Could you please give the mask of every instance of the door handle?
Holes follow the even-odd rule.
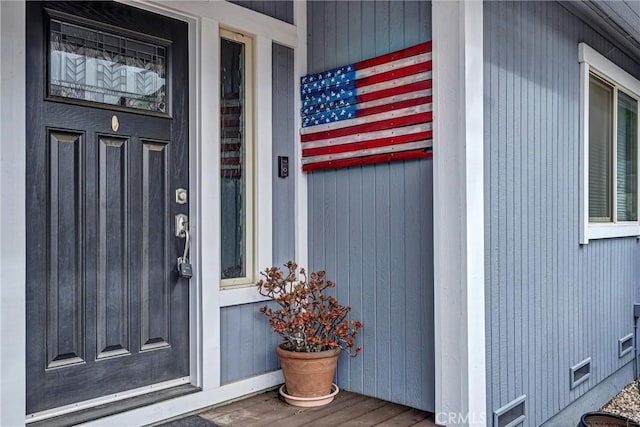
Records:
[[[185,238],[186,234],[187,233],[185,233],[188,228],[188,216],[185,214],[180,213],[175,215],[175,233],[176,237]]]
[[[177,214],[175,218],[176,227],[175,228],[175,232],[177,237],[185,239],[185,244],[182,256],[177,258],[177,268],[179,276],[185,278],[190,279],[192,276],[192,266],[189,261],[188,256],[190,245],[190,237],[187,214]]]

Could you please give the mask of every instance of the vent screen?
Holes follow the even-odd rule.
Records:
[[[570,369],[570,373],[571,389],[575,388],[580,384],[585,381],[590,377],[591,369],[591,358],[587,358]]]
[[[494,427],[514,427],[522,424],[526,417],[526,395],[522,395],[494,412]]]
[[[618,340],[619,348],[619,358],[620,358],[628,354],[632,351],[633,347],[633,334],[629,334],[624,337]]]

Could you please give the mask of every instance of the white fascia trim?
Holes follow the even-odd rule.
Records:
[[[25,46],[26,9],[24,1],[0,1],[0,279],[0,426],[21,426],[25,423],[26,391],[26,355],[25,351],[26,327],[25,311],[26,301],[26,227],[25,212],[26,190],[25,186],[26,154],[24,143],[26,139],[25,59]]]
[[[460,414],[464,426],[480,426],[486,424],[486,384],[484,234],[484,160],[483,3],[475,1],[449,2],[445,0],[432,2],[434,86],[434,292],[436,412]]]
[[[302,148],[299,138],[299,131],[302,127],[300,113],[302,107],[300,96],[294,96],[294,157],[290,171],[293,171],[295,179],[295,259],[298,265],[308,267],[308,196],[307,174],[302,171]],[[297,35],[299,42],[298,46],[294,51],[294,88],[299,87],[300,78],[307,74],[307,1],[294,1],[294,20],[297,30]]]

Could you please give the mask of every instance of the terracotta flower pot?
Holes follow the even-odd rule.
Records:
[[[276,351],[279,357],[285,380],[287,394],[293,396],[308,398],[326,396],[330,394],[332,390],[332,382],[335,375],[340,348],[319,352],[295,352],[282,349],[282,344],[276,347]]]

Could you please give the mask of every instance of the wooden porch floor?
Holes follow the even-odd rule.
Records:
[[[276,425],[284,427],[307,426],[327,427],[338,426],[342,427],[397,426],[436,427],[433,414],[382,400],[344,391],[340,391],[332,403],[320,408],[301,408],[290,406],[280,399],[277,390],[268,392],[199,413],[198,416],[212,422],[221,427],[251,427]]]

